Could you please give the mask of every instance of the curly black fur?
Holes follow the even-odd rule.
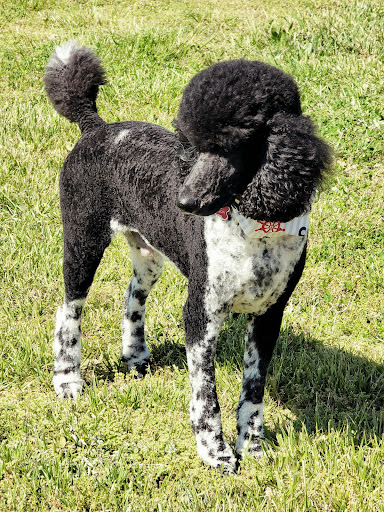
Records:
[[[106,75],[99,58],[89,47],[78,47],[76,42],[72,41],[56,49],[46,67],[44,81],[47,94],[57,112],[72,121],[78,123],[82,132],[88,127],[94,127],[99,122],[103,122],[97,114],[96,100],[99,86],[106,84]]]
[[[209,172],[204,176],[193,168],[195,191],[190,179],[180,193],[179,202],[181,207],[185,204],[192,213],[207,215],[213,213],[218,206],[230,205],[236,197],[240,199],[239,209],[244,216],[256,219],[285,221],[294,218],[308,209],[312,195],[330,167],[331,159],[331,150],[316,134],[310,119],[301,115],[300,97],[297,86],[291,77],[272,66],[256,61],[235,60],[216,64],[196,75],[186,87],[174,125],[181,139],[196,147],[199,153],[207,153],[211,155]],[[232,166],[228,166],[228,176],[215,175],[213,160],[217,156],[217,169],[223,168],[222,157],[237,161],[235,181]],[[205,192],[210,198],[206,201],[201,199]],[[202,183],[207,184],[202,192]]]
[[[264,63],[256,61],[235,60],[215,64],[196,75],[185,88],[177,117],[174,123],[177,130],[202,152],[220,149],[232,150],[265,130],[266,124],[276,112],[283,112],[297,114],[301,113],[299,92],[296,85],[291,77],[277,69]]]
[[[313,124],[308,117],[277,113],[267,124],[270,132],[266,141],[263,161],[244,191],[238,208],[243,215],[255,219],[262,219],[272,221],[287,221],[300,215],[309,206],[315,190],[319,185],[331,163],[331,158],[329,148],[321,139],[315,136]]]

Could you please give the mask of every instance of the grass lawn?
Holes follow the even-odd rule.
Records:
[[[71,1],[45,0],[0,0],[0,286],[0,511],[328,511],[384,511],[384,176],[383,149],[384,115],[384,7],[381,0],[111,0]],[[288,305],[266,386],[265,426],[269,445],[262,461],[243,460],[238,477],[224,477],[200,464],[189,422],[189,389],[182,323],[182,306],[186,297],[185,280],[168,265],[148,301],[146,333],[153,360],[152,373],[140,381],[119,371],[121,301],[131,273],[128,250],[122,237],[115,239],[104,257],[88,299],[83,320],[83,372],[86,382],[85,392],[76,402],[57,400],[51,384],[53,359],[52,342],[56,311],[63,298],[62,261],[62,235],[57,182],[61,164],[79,136],[79,129],[56,114],[44,94],[42,79],[45,65],[55,45],[72,38],[93,47],[103,59],[110,81],[99,93],[99,112],[106,121],[137,119],[171,127],[184,86],[197,71],[219,60],[238,58],[264,60],[295,76],[301,90],[304,112],[314,117],[321,135],[332,144],[338,157],[333,178],[312,209],[308,260],[304,275]],[[235,410],[241,388],[244,317],[227,322],[219,341],[216,368],[224,431],[232,447],[236,439]]]

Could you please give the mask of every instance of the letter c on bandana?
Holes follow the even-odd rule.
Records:
[[[301,227],[299,231],[299,236],[305,236],[306,231],[306,227]]]

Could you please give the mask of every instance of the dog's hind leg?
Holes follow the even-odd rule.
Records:
[[[126,237],[130,248],[133,271],[133,276],[125,294],[123,319],[122,326],[122,362],[126,365],[128,370],[135,368],[139,377],[143,377],[147,370],[149,364],[150,354],[145,341],[144,323],[145,317],[145,306],[148,295],[161,274],[163,263],[163,256],[159,253],[147,245],[137,232],[127,232]]]
[[[59,309],[57,313],[54,341],[54,359],[53,383],[57,396],[65,398],[76,398],[81,391],[83,383],[80,370],[81,348],[80,338],[81,334],[81,315],[88,291],[92,283],[95,272],[102,257],[104,250],[108,243],[102,244],[99,240],[95,243],[83,240],[79,243],[64,243],[64,254],[63,269],[65,289],[65,296],[63,305]]]
[[[83,306],[85,302],[85,296],[84,298],[72,300],[64,299],[64,302],[57,312],[55,333],[54,340],[54,349],[55,357],[53,375],[53,384],[56,392],[59,397],[68,398],[76,398],[81,391],[83,383],[80,371],[80,364],[81,350],[80,339],[81,333],[80,322]]]

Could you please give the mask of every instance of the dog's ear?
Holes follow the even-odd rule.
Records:
[[[287,221],[302,214],[309,208],[311,199],[316,189],[324,178],[331,166],[332,154],[330,147],[315,134],[315,130],[311,120],[307,117],[282,113],[278,113],[267,123],[268,131],[264,160],[245,190],[243,194],[238,208],[241,214],[258,220],[275,221]]]

